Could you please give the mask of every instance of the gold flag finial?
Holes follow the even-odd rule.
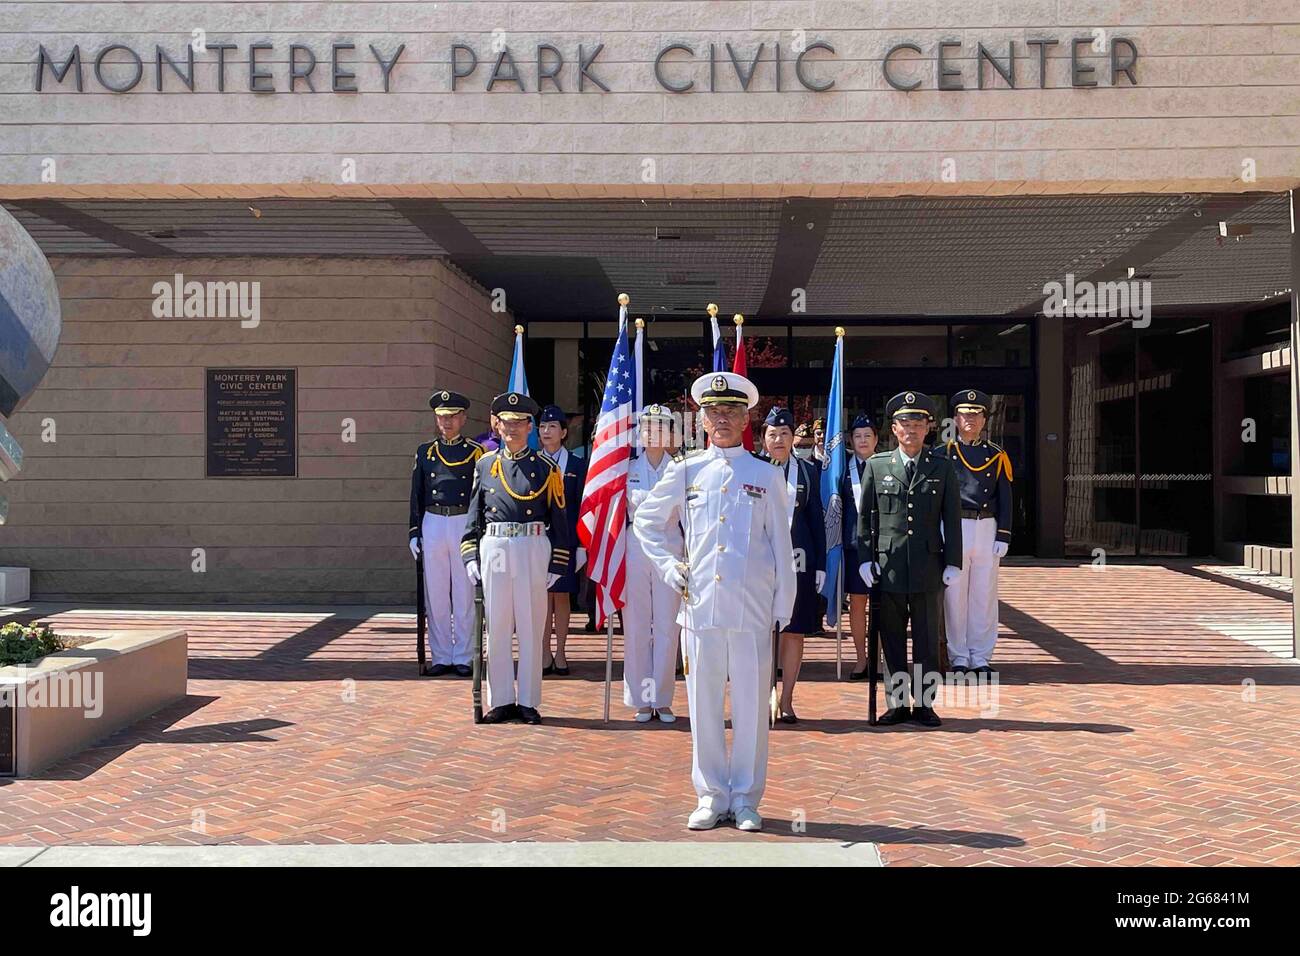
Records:
[[[715,318],[719,310],[717,305],[714,303],[709,303],[706,308],[706,310],[711,317],[711,318]]]
[[[737,313],[733,317],[733,321],[735,325],[740,326],[744,324],[744,319],[743,314]]]
[[[517,334],[522,334],[524,331],[524,327],[521,325],[516,325],[514,328],[514,332]]]
[[[845,334],[845,328],[841,326],[837,326],[835,329],[835,333],[837,337],[843,337]]]
[[[628,294],[624,293],[620,293],[617,298],[618,303],[623,306],[627,306],[630,302],[630,298]]]
[[[643,318],[636,318],[634,323],[637,330],[643,330],[645,323]]]

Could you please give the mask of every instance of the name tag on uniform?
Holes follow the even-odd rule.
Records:
[[[885,475],[882,480],[884,482],[892,482],[894,479],[892,475]]]
[[[702,490],[702,487],[697,484],[693,484],[686,487],[686,492],[689,493],[698,492]]]
[[[760,498],[765,497],[766,489],[762,487],[749,484],[743,484],[742,489],[746,494],[754,498]]]

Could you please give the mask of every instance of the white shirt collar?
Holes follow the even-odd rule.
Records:
[[[743,443],[732,447],[725,448],[712,444],[709,447],[710,454],[714,457],[733,458],[749,454]]]

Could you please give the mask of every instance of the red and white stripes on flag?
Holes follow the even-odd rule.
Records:
[[[613,352],[600,412],[596,424],[593,444],[579,511],[578,536],[588,555],[587,574],[596,586],[599,625],[603,626],[611,613],[625,605],[627,512],[626,493],[629,461],[636,434],[637,377],[634,358],[628,343],[626,305],[621,305],[619,335]]]

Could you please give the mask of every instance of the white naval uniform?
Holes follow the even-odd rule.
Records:
[[[471,647],[474,619],[473,588],[461,559],[460,550],[467,519],[466,515],[441,515],[425,512],[421,525],[421,542],[429,633],[428,640],[432,664],[470,665],[471,661]]]
[[[625,659],[624,664],[624,702],[629,708],[671,708],[675,690],[676,659],[681,630],[677,619],[681,604],[681,594],[664,581],[658,569],[645,552],[634,527],[628,537],[626,552],[626,603],[623,611]],[[630,463],[627,481],[627,503],[629,522],[635,518],[636,509],[666,472],[673,458],[665,452],[657,468],[651,465],[644,450]],[[667,545],[679,561],[682,551],[682,533],[675,522],[667,529]]]
[[[741,447],[712,447],[670,464],[664,476],[636,508],[635,533],[664,580],[671,580],[680,559],[672,544],[672,530],[680,520],[685,536],[689,597],[677,618],[685,629],[683,638],[693,750],[692,779],[701,804],[718,813],[759,806],[766,780],[773,629],[789,622],[796,597],[786,485],[780,471]],[[726,752],[724,703],[730,679],[733,740],[730,758]]]

